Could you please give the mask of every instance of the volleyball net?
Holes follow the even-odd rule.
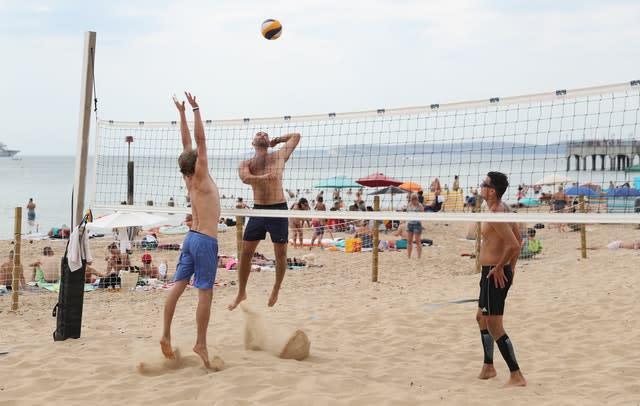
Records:
[[[251,208],[253,202],[251,188],[240,181],[238,171],[240,162],[253,156],[252,140],[256,132],[263,131],[274,137],[290,133],[301,133],[301,141],[286,165],[283,180],[286,198],[290,205],[304,196],[314,208],[321,191],[328,211],[335,203],[339,211],[296,213],[296,217],[383,220],[390,218],[432,221],[474,221],[490,218],[494,221],[511,221],[513,217],[469,212],[481,182],[489,171],[504,172],[511,183],[502,199],[517,209],[518,220],[529,222],[561,221],[574,222],[637,223],[635,187],[640,187],[640,171],[635,177],[631,169],[640,162],[640,141],[637,136],[640,113],[640,81],[511,97],[497,96],[483,100],[402,108],[387,108],[358,112],[215,121],[204,120],[210,172],[219,187],[223,217],[247,212],[236,210],[239,197]],[[189,198],[176,160],[182,150],[179,121],[155,122],[129,122],[100,120],[97,127],[93,193],[89,206],[94,209],[189,212]],[[438,209],[439,213],[401,213],[410,192],[422,191],[423,204]],[[379,196],[381,212],[349,211],[350,207],[373,207],[373,196]],[[565,204],[554,205],[554,195],[561,186],[566,195]],[[207,109],[207,98],[200,98],[202,117],[211,117],[216,113]],[[580,195],[585,198],[584,213],[575,213]],[[261,211],[261,216],[283,216],[281,211]]]

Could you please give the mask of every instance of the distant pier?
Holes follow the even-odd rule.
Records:
[[[565,154],[567,159],[567,171],[571,171],[571,164],[572,158],[575,158],[575,171],[588,170],[587,165],[589,156],[591,160],[590,168],[592,171],[599,170],[623,171],[628,167],[633,165],[637,157],[640,162],[640,141],[634,140],[588,140],[568,143]]]

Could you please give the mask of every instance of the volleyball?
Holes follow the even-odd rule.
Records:
[[[269,40],[274,40],[280,37],[282,31],[282,27],[281,23],[277,20],[273,19],[267,19],[262,23],[261,30],[263,37]]]

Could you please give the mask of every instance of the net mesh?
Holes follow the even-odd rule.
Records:
[[[303,135],[300,144],[287,163],[283,183],[290,204],[305,196],[314,207],[318,191],[325,190],[325,201],[330,208],[334,196],[343,210],[363,199],[365,207],[372,205],[372,194],[380,188],[366,188],[360,193],[357,180],[378,172],[405,183],[404,190],[423,190],[425,204],[432,205],[437,199],[434,192],[439,188],[443,211],[449,213],[462,212],[488,171],[499,171],[509,175],[510,185],[503,199],[518,208],[520,213],[570,211],[579,194],[586,195],[588,211],[601,214],[634,213],[636,196],[633,191],[640,179],[626,169],[640,162],[640,143],[636,137],[640,107],[640,85],[633,82],[587,89],[561,90],[541,94],[399,109],[383,109],[354,113],[332,113],[324,115],[205,122],[210,171],[220,190],[223,213],[232,214],[239,196],[251,207],[251,189],[239,180],[238,168],[241,161],[254,155],[251,140],[257,131],[266,131],[272,137],[294,132]],[[128,183],[133,184],[132,206],[188,212],[188,197],[177,164],[177,157],[181,151],[179,122],[160,123],[99,121],[92,208],[113,208],[128,202]],[[398,209],[406,204],[406,194],[399,193],[381,193],[381,210]],[[561,185],[567,193],[568,208],[554,207],[553,196]],[[127,176],[128,166],[133,166],[133,177]],[[611,216],[613,221],[632,222]],[[203,116],[208,114],[204,103]]]

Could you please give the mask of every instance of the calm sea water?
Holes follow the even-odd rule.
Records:
[[[626,181],[633,182],[633,175],[618,171],[575,171],[565,172],[567,162],[564,158],[537,156],[512,157],[507,161],[484,156],[481,160],[473,156],[463,157],[444,154],[426,156],[414,155],[383,158],[377,156],[375,162],[368,157],[298,157],[294,154],[287,165],[283,187],[295,190],[300,189],[302,195],[314,199],[317,192],[312,186],[323,179],[337,175],[346,175],[354,179],[379,171],[399,179],[416,181],[427,187],[434,177],[439,177],[443,186],[453,184],[453,174],[459,174],[461,186],[466,193],[469,187],[476,187],[488,170],[499,170],[509,174],[511,185],[505,200],[514,200],[518,183],[531,184],[541,177],[554,173],[567,176],[581,183],[592,182],[606,187],[611,180],[618,185]],[[0,200],[0,239],[13,239],[15,207],[23,207],[22,229],[24,234],[29,230],[26,219],[26,204],[29,198],[33,198],[36,204],[36,222],[40,232],[46,232],[52,227],[70,224],[71,214],[71,201],[75,163],[75,156],[22,156],[18,159],[0,158],[0,180],[4,194]],[[136,169],[136,204],[143,204],[148,198],[163,203],[172,195],[178,205],[184,204],[184,188],[173,157],[162,158],[162,165],[156,162],[159,158],[147,159],[157,163],[153,166],[145,165],[145,161],[138,161]],[[237,170],[239,158],[212,159],[211,170],[223,194],[236,197],[241,196],[251,205],[249,188],[238,180]],[[121,168],[112,168],[120,177],[113,180],[114,190],[104,195],[114,204],[126,199],[126,160]],[[87,202],[91,201],[92,173],[88,173]],[[383,208],[391,207],[391,197],[383,194],[381,203]],[[233,207],[236,202],[232,199],[225,199],[222,207]],[[403,197],[396,195],[394,199],[396,207]],[[168,184],[166,192],[162,189],[161,180]],[[91,159],[88,168],[94,168]],[[325,196],[330,196],[330,191],[325,191]]]

